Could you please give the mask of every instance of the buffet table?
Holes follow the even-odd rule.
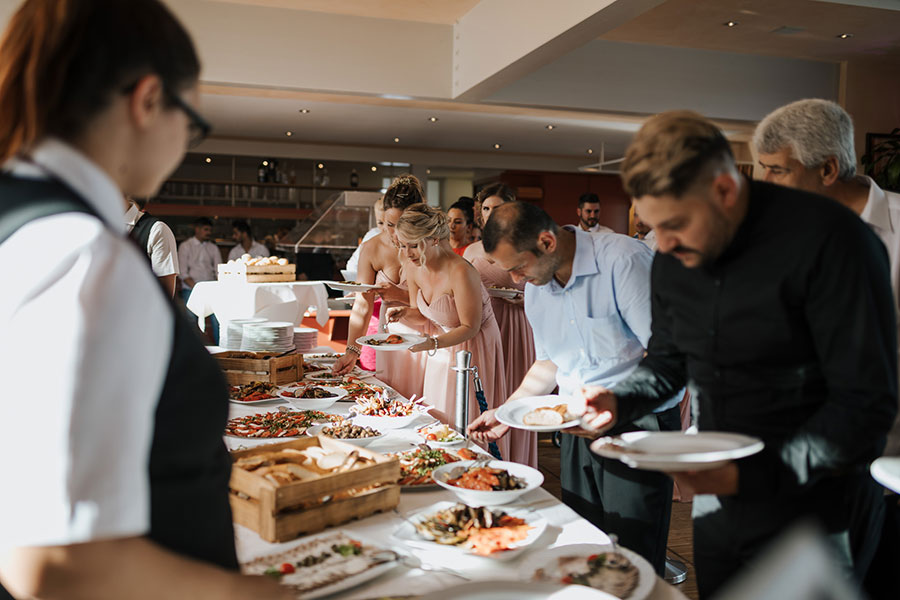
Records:
[[[305,311],[310,307],[316,307],[316,320],[323,327],[329,320],[328,295],[324,283],[315,281],[272,283],[248,283],[232,281],[210,281],[197,283],[194,287],[186,305],[189,310],[197,316],[202,331],[206,317],[213,314],[224,326],[230,320],[258,317],[276,321],[287,321],[299,325]]]
[[[471,556],[463,556],[443,550],[427,551],[405,547],[391,535],[403,521],[403,516],[442,501],[456,501],[455,496],[450,491],[429,489],[402,492],[399,507],[394,512],[378,514],[337,527],[358,538],[420,559],[425,567],[450,567],[471,580],[520,580],[519,566],[529,553],[550,547],[574,544],[610,544],[609,537],[543,489],[534,490],[508,506],[512,508],[525,508],[537,513],[549,522],[549,526],[533,548],[507,561]],[[336,596],[349,599],[363,599],[394,595],[420,594],[464,583],[465,579],[446,572],[398,566],[374,580]],[[298,540],[282,543],[268,543],[251,530],[236,524],[236,540],[238,556],[241,562],[287,549],[297,544]],[[372,443],[368,448],[379,453],[397,452],[410,449],[420,442],[414,428],[433,420],[423,415],[418,422],[406,429],[388,431],[384,437]],[[648,598],[652,600],[684,600],[686,596],[656,576],[656,584]],[[275,400],[270,403],[252,406],[230,405],[230,418],[274,410],[288,403]],[[266,440],[254,440],[226,437],[226,444],[230,450],[253,447],[271,442]],[[338,402],[325,412],[348,415],[350,403]],[[372,376],[365,382],[388,387]]]

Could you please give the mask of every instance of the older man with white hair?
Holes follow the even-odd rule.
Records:
[[[849,114],[836,103],[821,99],[807,99],[794,102],[773,111],[760,122],[755,132],[753,141],[766,181],[814,192],[831,198],[855,212],[879,237],[885,245],[889,256],[891,281],[896,306],[900,297],[900,194],[883,190],[869,177],[857,175],[853,123]],[[872,535],[877,541],[881,514],[866,511],[855,519],[856,535],[851,534],[851,541],[859,553],[867,554],[863,548],[868,545],[874,553]],[[891,540],[883,539],[881,555],[886,542],[896,546],[898,541],[896,532],[897,498],[887,498],[888,513],[884,531],[890,532]],[[888,435],[884,455],[900,456],[900,416]],[[873,490],[857,490],[863,496]],[[875,493],[880,493],[880,487],[874,486]],[[862,512],[857,502],[856,512]],[[896,562],[896,547],[892,551]]]

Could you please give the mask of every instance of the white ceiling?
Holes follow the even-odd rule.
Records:
[[[353,16],[438,24],[451,25],[477,5],[480,0],[212,0],[219,2],[279,8]]]

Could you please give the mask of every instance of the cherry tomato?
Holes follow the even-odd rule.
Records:
[[[438,439],[437,438],[436,434],[432,433],[430,433],[426,435],[426,439],[431,441],[435,441]]]
[[[567,584],[567,585],[572,583],[572,579],[570,576],[566,576],[561,579],[562,583]]]
[[[280,572],[283,574],[288,574],[293,573],[295,572],[295,568],[292,564],[288,563],[282,563],[279,568]]]

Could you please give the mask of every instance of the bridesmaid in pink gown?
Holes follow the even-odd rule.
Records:
[[[491,303],[500,331],[505,361],[506,392],[511,395],[519,386],[528,370],[536,360],[532,331],[525,314],[523,301],[491,297]],[[507,272],[489,261],[484,251],[482,242],[478,241],[468,246],[463,256],[478,270],[483,284],[488,287],[514,288],[524,291],[524,284],[516,284]],[[510,460],[537,468],[537,437],[535,433],[514,429],[507,435],[510,439]],[[494,208],[506,202],[516,201],[514,192],[505,184],[493,184],[480,191],[476,200],[476,206],[482,219],[476,219],[481,228]]]
[[[357,282],[380,285],[379,292],[382,296],[382,311],[387,306],[395,305],[399,298],[405,305],[408,301],[408,291],[402,285],[404,281],[401,262],[396,243],[396,225],[404,209],[411,205],[423,202],[424,196],[419,180],[411,175],[402,175],[394,180],[383,198],[383,232],[362,244],[357,275]],[[422,395],[425,356],[416,356],[400,352],[376,352],[376,369],[381,371],[379,378],[405,396]],[[348,373],[356,363],[361,350],[354,341],[366,333],[372,316],[376,291],[357,294],[349,322],[347,351],[335,364],[333,371],[337,373]],[[395,325],[400,329],[404,325]]]
[[[411,352],[428,353],[424,392],[426,403],[434,407],[433,415],[444,421],[455,425],[456,372],[452,371],[457,350],[466,350],[472,353],[472,364],[478,367],[489,409],[497,407],[507,398],[503,351],[499,330],[486,289],[482,285],[477,271],[466,261],[454,253],[449,244],[449,229],[446,215],[437,209],[421,204],[407,208],[397,225],[401,250],[415,267],[407,271],[410,307],[391,310],[388,321],[401,319],[416,323],[432,322],[436,335],[411,348]],[[469,423],[481,413],[471,385],[469,399]],[[509,459],[510,453],[508,437],[498,443],[503,457]]]

